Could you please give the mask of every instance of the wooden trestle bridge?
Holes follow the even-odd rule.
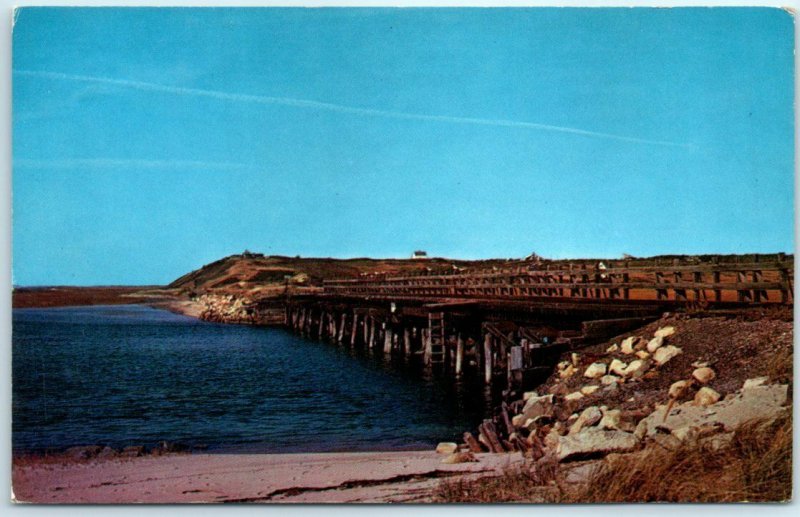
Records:
[[[760,306],[793,303],[793,255],[722,257],[598,261],[558,261],[536,264],[520,262],[498,269],[479,271],[426,271],[420,274],[379,275],[325,281],[318,294],[289,297],[286,303],[285,324],[303,335],[388,355],[420,360],[423,365],[458,376],[475,372],[487,383],[514,389],[529,384],[548,372],[561,351],[608,338],[652,321],[668,311],[727,311]]]

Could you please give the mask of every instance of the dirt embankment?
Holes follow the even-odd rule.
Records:
[[[528,459],[525,467],[505,480],[487,480],[467,486],[444,485],[439,496],[446,501],[485,501],[493,498],[561,502],[642,501],[654,500],[689,501],[785,500],[791,493],[791,408],[793,323],[790,307],[782,310],[752,311],[726,317],[694,317],[671,314],[654,323],[595,346],[564,354],[555,372],[536,391],[500,410],[493,420],[481,426],[477,441],[465,434],[466,443],[460,447],[475,452],[499,447],[516,451]],[[507,490],[509,484],[519,485],[516,496]],[[764,467],[752,460],[754,454],[764,458]],[[671,469],[655,468],[659,465],[672,465]],[[632,468],[638,478],[630,478]]]

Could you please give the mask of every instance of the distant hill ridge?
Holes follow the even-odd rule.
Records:
[[[195,291],[217,290],[231,288],[237,291],[269,286],[282,286],[286,284],[314,286],[319,285],[326,279],[356,277],[371,274],[419,273],[429,271],[451,271],[455,268],[464,269],[481,269],[529,264],[533,262],[551,263],[615,261],[628,260],[633,265],[644,265],[659,261],[677,260],[689,263],[707,262],[715,258],[722,262],[749,261],[760,260],[764,261],[781,259],[790,260],[792,256],[787,254],[709,255],[664,255],[646,258],[627,257],[621,258],[597,258],[553,260],[543,259],[534,254],[525,259],[454,260],[443,258],[388,259],[354,258],[348,259],[292,257],[275,255],[271,256],[246,251],[242,254],[232,255],[210,263],[175,280],[167,288]]]

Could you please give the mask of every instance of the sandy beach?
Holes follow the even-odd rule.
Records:
[[[443,478],[471,478],[498,473],[523,461],[520,454],[477,454],[475,462],[452,464],[441,463],[446,456],[430,451],[398,452],[273,454],[179,454],[84,461],[25,458],[15,461],[12,474],[14,501],[23,503],[335,503],[430,502],[432,491]]]

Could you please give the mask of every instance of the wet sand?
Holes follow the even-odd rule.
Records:
[[[14,501],[29,503],[335,503],[431,502],[432,492],[442,480],[490,475],[523,462],[520,454],[477,454],[475,463],[443,464],[444,456],[431,451],[410,452],[322,453],[287,454],[179,454],[96,460],[63,460],[26,457],[15,460],[12,471]]]

